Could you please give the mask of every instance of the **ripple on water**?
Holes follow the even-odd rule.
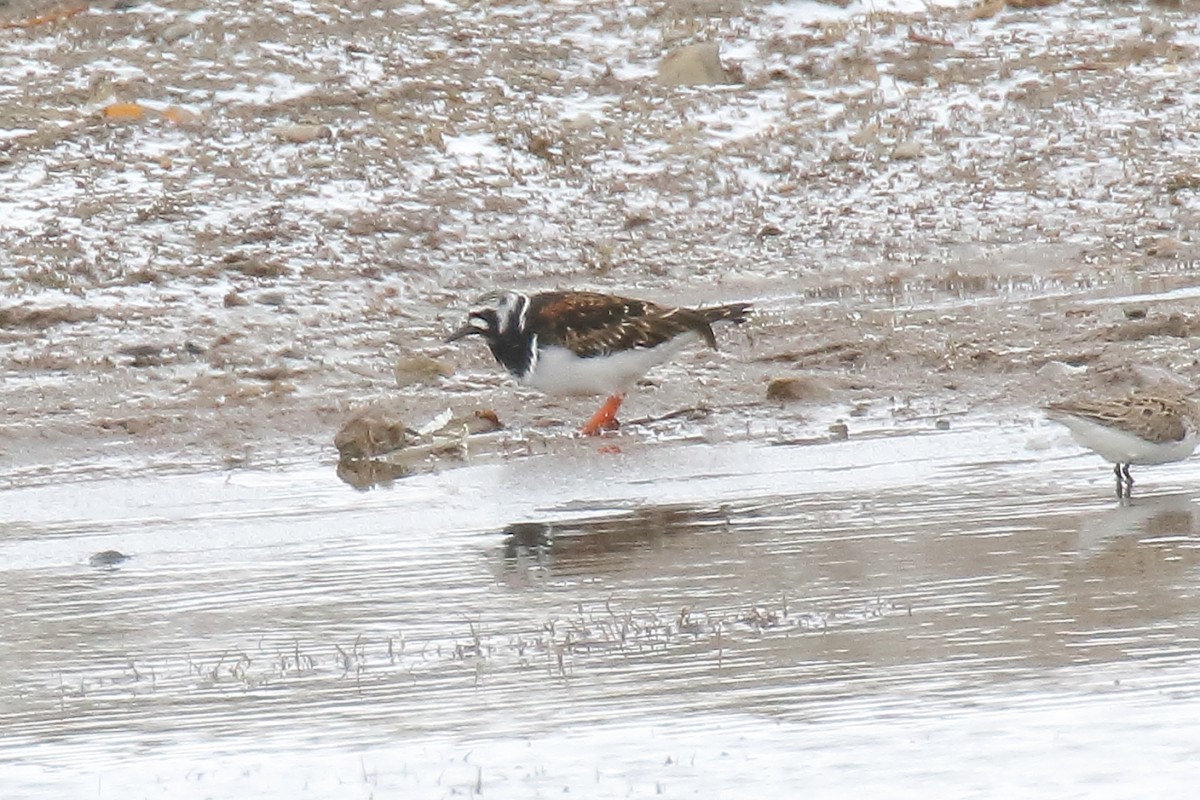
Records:
[[[32,762],[82,770],[99,758],[199,754],[236,763],[240,751],[284,754],[308,747],[309,731],[338,746],[414,758],[421,747],[446,758],[465,740],[487,739],[486,752],[500,753],[515,736],[551,743],[578,730],[584,742],[639,719],[679,720],[685,728],[710,724],[709,739],[731,724],[768,759],[782,759],[798,745],[829,756],[817,731],[853,740],[859,727],[896,719],[936,737],[931,720],[953,718],[982,738],[961,709],[1059,709],[1099,714],[1114,691],[1153,706],[1153,686],[1195,705],[1200,652],[1196,497],[1186,493],[1151,495],[1124,509],[1093,498],[1090,459],[1054,461],[1055,485],[1036,495],[1027,488],[1043,465],[1029,461],[1016,437],[970,431],[798,448],[691,447],[653,453],[600,483],[592,455],[534,459],[429,476],[364,496],[317,472],[140,479],[90,486],[56,517],[41,488],[10,492],[0,535],[6,614],[0,618],[0,654],[4,731],[15,749],[0,766]],[[110,548],[135,556],[112,570],[88,567],[88,556]],[[979,460],[1003,464],[1014,479],[986,488]],[[634,771],[646,728],[613,762]],[[542,756],[545,771],[571,771],[579,765]],[[837,465],[836,478],[811,467],[821,461]],[[884,762],[903,748],[878,744]]]

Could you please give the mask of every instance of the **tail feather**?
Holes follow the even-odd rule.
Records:
[[[709,347],[715,350],[718,349],[715,337],[710,324],[719,321],[730,321],[736,324],[740,324],[746,321],[747,315],[751,309],[751,303],[735,303],[726,305],[697,309],[687,312],[700,318],[694,328],[704,339]]]
[[[748,315],[752,310],[752,303],[735,303],[725,305],[698,309],[708,323],[727,320],[739,325],[746,321]]]

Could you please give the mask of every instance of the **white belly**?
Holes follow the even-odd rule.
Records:
[[[1146,441],[1128,432],[1076,417],[1062,415],[1057,418],[1069,429],[1076,442],[1092,450],[1110,462],[1140,465],[1149,465],[1180,461],[1190,456],[1197,446],[1197,432],[1191,429],[1182,441],[1158,444]]]
[[[551,395],[609,395],[626,391],[651,368],[670,359],[690,343],[697,341],[699,337],[689,332],[652,349],[637,349],[582,359],[566,348],[554,346],[539,348],[536,361],[528,374],[520,381],[524,384]]]

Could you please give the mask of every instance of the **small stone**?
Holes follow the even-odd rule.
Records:
[[[545,135],[539,134],[531,135],[527,148],[530,153],[546,160],[552,160],[553,156],[552,149],[554,143],[552,139]]]
[[[426,356],[413,356],[397,360],[393,365],[393,372],[397,387],[401,388],[412,385],[434,383],[440,378],[453,374],[453,369],[442,362]]]
[[[262,293],[256,297],[256,301],[260,304],[275,307],[281,307],[287,305],[287,296],[285,292],[281,291],[271,291]]]
[[[922,155],[923,149],[920,143],[912,140],[906,140],[895,145],[891,153],[892,160],[912,160],[918,158]]]
[[[286,366],[279,365],[252,370],[245,373],[246,378],[267,382],[272,382],[284,380],[302,374],[302,371],[292,369]]]
[[[873,143],[878,139],[879,133],[879,125],[875,123],[871,123],[860,128],[853,134],[849,137],[852,144],[861,147]]]
[[[1087,367],[1071,365],[1061,361],[1049,361],[1041,366],[1036,373],[1039,377],[1053,380],[1067,378],[1087,372]]]
[[[89,564],[94,567],[112,568],[132,558],[116,550],[106,550],[94,554],[89,559]]]
[[[266,261],[256,258],[243,257],[231,261],[227,259],[223,262],[228,264],[230,269],[235,270],[248,277],[257,278],[276,278],[287,274],[287,269],[283,264],[271,261]]]
[[[828,430],[832,440],[837,441],[847,440],[849,435],[848,426],[843,422],[839,420],[829,426]]]
[[[110,104],[102,109],[101,114],[105,119],[113,121],[122,121],[126,122],[143,120],[145,113],[145,108],[136,102],[129,103],[125,102],[119,102]]]
[[[626,214],[622,230],[630,231],[650,224],[654,218],[649,212],[640,210]]]
[[[942,431],[950,430],[951,426],[949,420],[943,419],[938,419],[935,423],[935,429]]]
[[[199,124],[200,119],[198,115],[187,109],[179,106],[169,106],[161,112],[164,119],[176,125],[183,127],[193,127]]]
[[[173,43],[190,35],[195,31],[195,26],[187,21],[181,21],[169,25],[160,32],[158,39],[165,43]]]
[[[731,82],[730,74],[721,64],[719,56],[719,45],[715,43],[701,43],[683,47],[669,53],[661,61],[658,68],[658,78],[661,83],[672,86],[688,86],[726,84]]]
[[[309,143],[319,139],[330,139],[333,135],[332,129],[326,125],[310,124],[286,124],[273,127],[270,131],[278,138],[287,142],[299,144]]]
[[[564,120],[563,125],[566,130],[578,132],[588,132],[596,129],[597,125],[596,119],[588,113],[582,113],[574,117]]]
[[[826,401],[832,397],[833,391],[826,382],[819,378],[811,376],[794,376],[774,379],[769,382],[766,392],[767,399],[780,401],[821,402]]]
[[[165,345],[142,344],[123,347],[116,352],[120,355],[131,358],[130,367],[141,368],[164,365],[165,361],[164,353],[167,349]]]
[[[224,307],[229,308],[249,305],[247,300],[235,291],[231,291],[224,296],[223,301]]]

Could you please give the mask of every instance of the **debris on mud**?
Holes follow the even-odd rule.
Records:
[[[335,435],[333,441],[342,459],[370,458],[400,449],[408,444],[410,431],[405,422],[386,409],[373,408],[358,413],[341,427]]]
[[[495,412],[489,409],[478,409],[466,414],[455,414],[450,408],[417,428],[410,427],[394,403],[380,403],[357,413],[341,427],[334,437],[334,444],[339,453],[338,474],[342,480],[360,489],[390,481],[421,468],[433,468],[446,459],[456,461],[466,457],[469,451],[468,440],[499,431],[503,428]]]

